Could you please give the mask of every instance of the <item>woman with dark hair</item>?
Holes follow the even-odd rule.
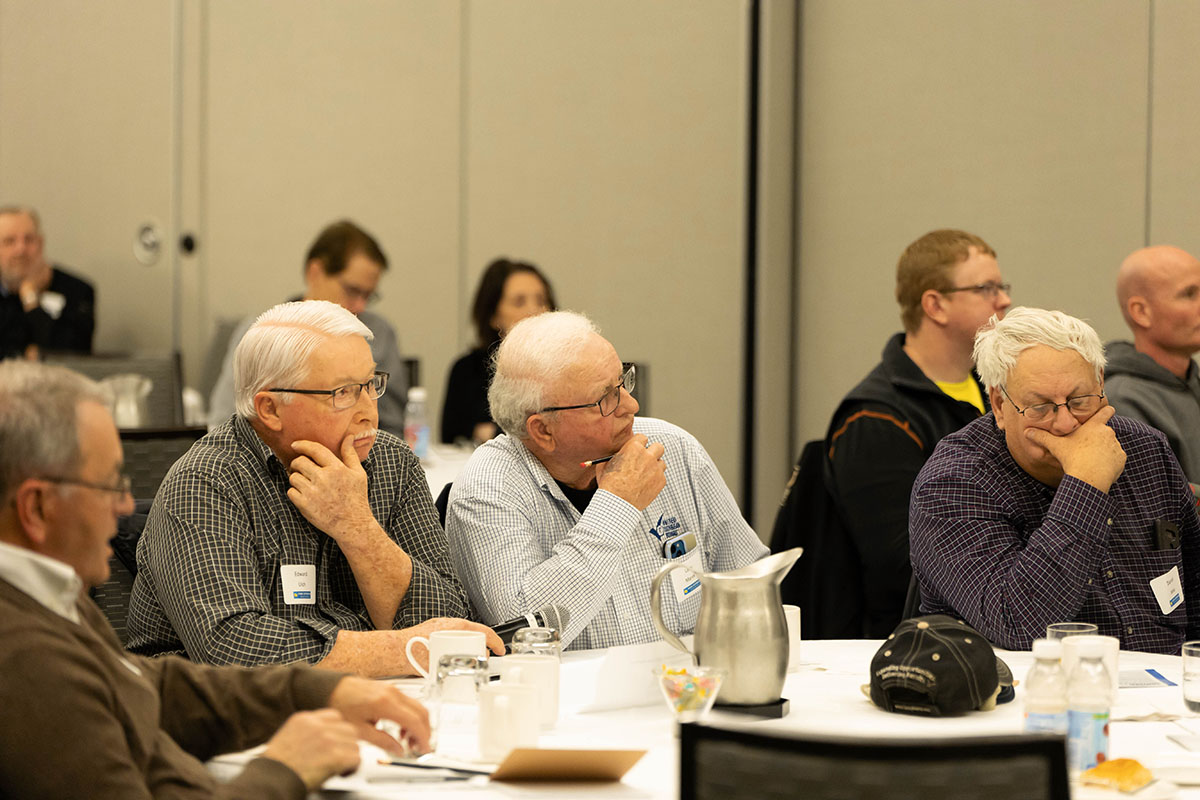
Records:
[[[501,258],[492,262],[484,272],[474,298],[472,318],[477,337],[478,346],[458,360],[450,371],[441,420],[441,439],[448,444],[464,438],[477,444],[493,438],[499,431],[489,413],[487,395],[491,366],[491,354],[502,337],[518,322],[525,318],[556,309],[552,287],[534,264]]]

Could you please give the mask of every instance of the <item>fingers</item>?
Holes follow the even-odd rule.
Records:
[[[291,443],[292,449],[303,456],[306,456],[319,467],[327,467],[341,460],[324,445],[317,442],[306,440],[298,440]],[[291,468],[296,469],[296,463],[302,460],[298,458],[293,461]]]
[[[1085,424],[1090,424],[1095,421],[1097,425],[1106,425],[1116,413],[1116,409],[1109,405],[1105,405],[1096,412]]]
[[[359,457],[354,445],[355,438],[353,434],[347,434],[342,442],[341,451],[341,460],[347,466],[353,468],[360,465]]]
[[[496,655],[501,656],[505,654],[505,645],[498,635],[492,629],[482,625],[486,635],[486,640],[489,650]]]

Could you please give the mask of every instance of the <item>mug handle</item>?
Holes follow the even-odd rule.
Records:
[[[424,637],[418,636],[414,636],[407,641],[405,648],[405,655],[411,666],[423,677],[427,679],[430,677],[430,673],[427,669],[423,669],[417,661],[413,658],[412,648],[415,643],[419,642],[423,643],[427,651],[427,660],[429,655],[429,640]]]
[[[652,579],[650,604],[654,626],[663,639],[679,650],[691,655],[695,662],[695,654],[685,646],[679,638],[665,626],[662,619],[661,604],[661,586],[664,579],[672,570],[685,566],[678,562],[665,564]]]

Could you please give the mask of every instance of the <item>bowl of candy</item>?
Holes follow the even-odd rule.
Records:
[[[671,668],[664,665],[654,670],[662,695],[677,720],[681,722],[692,722],[703,718],[713,706],[723,680],[726,675],[726,670],[712,667],[694,666],[683,668]]]

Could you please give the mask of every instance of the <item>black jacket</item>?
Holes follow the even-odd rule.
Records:
[[[0,358],[22,356],[28,344],[36,344],[43,351],[91,353],[95,321],[95,294],[92,285],[55,265],[47,291],[63,296],[64,304],[57,318],[51,316],[40,306],[28,312],[24,311],[18,293],[0,294]]]
[[[905,335],[901,332],[890,339],[883,350],[882,361],[844,398],[834,415],[825,439],[826,455],[830,459],[829,488],[858,555],[865,637],[885,638],[899,623],[911,574],[908,545],[908,507],[912,486],[918,473],[940,439],[981,415],[972,404],[953,399],[940,390],[903,351]],[[989,402],[981,387],[985,408]]]

